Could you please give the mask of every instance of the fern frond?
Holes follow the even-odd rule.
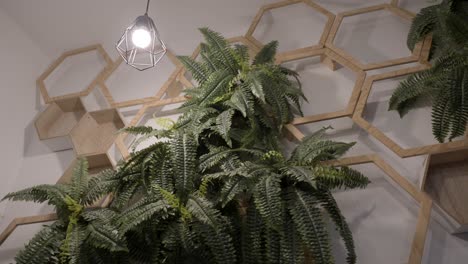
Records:
[[[39,185],[19,191],[10,193],[5,196],[2,200],[21,201],[30,201],[38,203],[48,202],[48,204],[53,205],[59,207],[66,206],[64,201],[67,194],[67,190],[66,186],[60,185]]]
[[[194,181],[198,178],[197,173],[197,143],[191,135],[187,134],[178,134],[175,138],[171,145],[173,154],[174,169],[175,177],[175,185],[177,190],[181,193],[186,193],[191,191],[195,189]]]
[[[124,234],[131,230],[135,229],[142,223],[151,219],[156,213],[160,219],[167,219],[169,216],[169,206],[165,200],[159,200],[151,197],[149,198],[145,198],[133,205],[123,211],[119,217],[117,221],[121,234]]]
[[[71,183],[71,191],[70,195],[74,200],[79,201],[82,199],[87,190],[88,186],[88,163],[87,159],[83,158],[80,158],[77,164],[73,170],[73,173]]]
[[[302,241],[310,252],[315,264],[326,264],[333,263],[333,257],[331,253],[331,248],[327,231],[322,215],[318,206],[318,201],[310,194],[302,191],[296,188],[292,188],[290,195],[290,200],[288,204],[289,211],[300,236],[301,234]]]
[[[197,220],[215,230],[215,231],[219,231],[222,227],[221,215],[219,211],[213,206],[213,204],[206,199],[195,195],[191,195],[188,200],[186,205],[188,210]]]
[[[153,132],[154,128],[150,126],[129,126],[131,127],[126,127],[120,130],[119,132],[122,133],[127,133],[135,135],[144,135]]]
[[[295,264],[299,264],[304,263],[304,251],[302,243],[301,238],[292,219],[292,217],[288,212],[284,212],[283,217],[283,223],[281,235],[280,239],[281,243],[281,255],[282,263]]]
[[[187,70],[191,73],[193,77],[197,82],[201,83],[205,82],[208,78],[209,74],[206,69],[202,64],[187,56],[178,56],[179,61],[184,65]]]
[[[278,42],[276,41],[272,41],[264,46],[258,53],[254,59],[253,65],[257,65],[273,63],[275,62],[275,58],[278,46]]]
[[[348,225],[337,204],[330,191],[321,191],[316,193],[316,196],[320,202],[322,206],[327,212],[329,216],[333,221],[344,242],[345,246],[347,250],[347,257],[346,259],[348,264],[355,264],[357,260],[352,233]]]
[[[63,231],[64,228],[61,223],[57,222],[49,226],[44,226],[42,230],[37,233],[28,243],[25,248],[19,251],[15,258],[16,263],[21,264],[41,264],[58,263],[57,258],[60,252],[60,248],[61,242],[65,237],[65,233]]]
[[[232,124],[232,119],[234,115],[234,111],[233,109],[229,109],[220,114],[216,119],[216,132],[220,134],[226,142],[228,146],[232,147],[232,141],[229,133],[230,133],[231,128]]]
[[[272,229],[278,230],[282,223],[282,218],[281,189],[280,182],[281,178],[277,175],[273,174],[274,175],[265,175],[256,185],[255,190],[253,194],[255,205],[257,209]]]
[[[218,33],[211,30],[207,28],[201,28],[200,31],[203,35],[210,49],[210,52],[214,58],[222,63],[225,67],[229,69],[232,74],[237,74],[238,68],[235,63],[235,59],[229,49],[229,45],[227,41]]]
[[[451,128],[450,120],[451,120],[450,116],[452,109],[449,100],[449,94],[440,92],[437,99],[434,103],[432,115],[432,130],[435,137],[439,142],[443,142],[448,135]]]
[[[198,223],[195,223],[193,226],[194,230],[203,238],[204,243],[209,249],[214,258],[215,263],[219,263],[233,264],[237,262],[235,251],[231,236],[226,232],[222,229],[217,231],[210,226]]]
[[[112,169],[107,169],[100,172],[97,176],[90,179],[89,181],[88,188],[83,199],[83,205],[92,205],[101,198],[108,194],[118,186],[119,182],[119,178],[117,178],[115,173]]]
[[[126,246],[125,241],[120,238],[119,230],[115,227],[109,224],[102,221],[92,221],[88,223],[86,229],[88,236],[87,241],[96,248],[104,249],[113,252],[117,252],[121,251],[125,252],[128,251]]]
[[[325,186],[327,189],[344,188],[350,189],[359,188],[364,188],[370,183],[369,179],[359,172],[348,167],[343,167],[339,168],[329,167],[317,165],[317,166],[313,168],[313,173],[317,181],[321,186]]]

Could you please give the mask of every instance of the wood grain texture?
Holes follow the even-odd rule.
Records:
[[[432,200],[426,195],[422,195],[421,205],[417,222],[416,227],[416,231],[414,235],[411,247],[411,251],[408,264],[421,264],[423,260],[423,256],[425,247],[426,239],[430,221],[432,208]]]
[[[88,113],[84,116],[71,132],[70,135],[74,148],[75,152],[77,156],[86,155],[96,155],[106,153],[107,151],[114,141],[116,137],[116,132],[126,126],[123,119],[118,111],[114,109],[107,109]]]
[[[429,195],[445,212],[462,225],[468,225],[468,207],[465,205],[468,200],[468,192],[466,191],[468,187],[468,149],[448,153],[432,155],[429,161],[429,165],[425,179],[424,189]]]

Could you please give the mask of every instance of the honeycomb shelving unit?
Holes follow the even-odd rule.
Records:
[[[426,172],[422,182],[421,189],[427,193],[434,201],[434,217],[448,230],[452,233],[460,233],[468,231],[468,209],[465,202],[468,201],[468,192],[465,190],[468,185],[468,149],[461,150],[430,155],[426,162]]]
[[[69,149],[73,147],[68,136],[71,131],[78,123],[85,114],[86,110],[80,97],[73,97],[66,99],[60,99],[53,102],[39,115],[35,122],[35,126],[40,140],[47,144],[52,150],[57,151]]]
[[[107,151],[113,143],[116,137],[116,132],[126,126],[119,112],[115,109],[107,109],[98,111],[86,113],[70,133],[70,135],[75,151],[78,156],[84,156],[95,155],[108,152]]]
[[[332,71],[344,67],[352,71],[357,77],[348,102],[345,108],[335,112],[319,113],[297,118],[290,124],[285,126],[285,133],[293,140],[300,141],[305,135],[296,127],[299,125],[341,118],[349,118],[370,137],[379,141],[399,158],[430,155],[426,165],[427,171],[421,186],[417,186],[393,168],[380,154],[356,155],[331,162],[334,166],[346,165],[373,164],[386,173],[389,182],[401,189],[403,193],[417,202],[419,209],[408,260],[404,263],[415,264],[422,263],[429,224],[432,212],[436,221],[448,223],[444,225],[450,232],[466,231],[468,213],[461,202],[468,199],[464,190],[468,185],[467,165],[468,149],[468,137],[457,141],[440,144],[433,144],[411,148],[405,148],[399,145],[365,119],[363,115],[370,94],[376,81],[402,76],[426,69],[430,66],[429,53],[432,42],[431,36],[426,37],[408,57],[400,58],[390,58],[385,61],[367,64],[350,55],[346,50],[335,47],[334,41],[343,21],[347,17],[378,11],[384,11],[408,21],[416,15],[399,7],[399,0],[388,0],[386,4],[372,5],[365,8],[334,14],[311,0],[286,0],[261,7],[245,35],[229,39],[229,43],[239,43],[248,47],[252,55],[256,54],[264,44],[254,37],[254,33],[266,11],[284,8],[296,4],[304,4],[318,14],[327,18],[319,41],[308,46],[279,53],[276,58],[276,63],[280,64],[311,57],[316,57]],[[185,101],[183,89],[194,86],[183,66],[178,62],[175,55],[169,52],[168,57],[176,68],[161,87],[155,87],[156,92],[152,96],[133,100],[117,101],[105,83],[122,63],[121,58],[113,62],[99,44],[64,53],[38,80],[39,89],[48,107],[38,118],[36,125],[40,138],[47,141],[49,138],[70,136],[73,148],[77,154],[85,156],[90,164],[91,174],[95,174],[105,168],[112,168],[118,160],[129,158],[131,143],[135,139],[128,135],[114,133],[125,126],[117,109],[137,105],[141,107],[128,126],[147,124],[152,118],[176,115],[173,106]],[[91,50],[97,50],[108,64],[103,71],[96,73],[96,79],[81,92],[56,98],[48,96],[44,81],[66,57],[78,55]],[[93,112],[87,112],[80,99],[97,87],[101,90],[111,109]],[[15,218],[0,236],[0,246],[14,230],[16,226],[51,221],[57,218],[54,214]],[[398,65],[404,68],[371,76],[369,71],[373,69],[387,69]],[[72,164],[59,181],[66,182],[70,177]],[[191,58],[196,59],[201,49],[195,48]],[[118,157],[113,157],[116,152],[122,154]],[[410,64],[418,63],[417,67]]]
[[[99,44],[89,46],[65,52],[49,66],[47,70],[38,78],[37,83],[42,96],[45,103],[51,103],[57,100],[70,98],[84,96],[88,95],[95,87],[98,81],[102,78],[104,74],[109,71],[113,63],[110,57],[100,44]],[[106,65],[100,72],[96,73],[95,77],[86,87],[82,87],[81,91],[77,91],[66,95],[60,96],[51,96],[46,85],[46,80],[53,72],[57,70],[64,61],[72,57],[87,53],[92,51],[96,51],[102,58]]]

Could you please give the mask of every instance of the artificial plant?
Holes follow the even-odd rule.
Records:
[[[91,252],[95,262],[110,263],[105,260],[113,255],[113,263],[311,263],[319,264],[334,263],[328,226],[331,221],[344,241],[348,263],[357,263],[352,234],[332,195],[332,190],[340,188],[364,188],[369,180],[359,172],[345,166],[337,167],[328,165],[327,161],[339,158],[355,144],[324,140],[327,127],[303,139],[290,154],[282,142],[284,125],[292,121],[295,114],[301,114],[299,102],[303,96],[296,73],[274,63],[277,42],[268,43],[251,61],[246,47],[241,45],[232,46],[217,33],[203,27],[202,32],[206,41],[201,47],[200,60],[178,57],[193,77],[196,87],[185,91],[188,100],[181,107],[182,115],[175,123],[160,131],[149,127],[129,127],[124,131],[140,135],[140,140],[156,137],[156,143],[145,149],[135,152],[112,173],[101,174],[87,193],[95,200],[111,192],[114,198],[106,212],[116,212],[107,218],[125,249],[117,252],[106,246],[102,252]],[[27,246],[25,250],[32,254],[38,249]],[[86,240],[73,240],[77,245],[86,244]],[[41,260],[28,263],[47,263]],[[85,259],[81,263],[90,263]]]
[[[461,0],[444,0],[442,3],[424,8],[420,12],[414,19],[408,37],[407,46],[412,50],[418,42],[431,34],[432,38],[431,56],[432,68],[411,75],[399,85],[392,95],[389,106],[389,110],[397,110],[402,118],[411,109],[418,106],[418,102],[422,100],[429,100],[432,104],[432,133],[439,142],[444,142],[447,138],[451,140],[464,135],[468,122],[468,2]]]
[[[96,263],[93,257],[97,255],[111,259],[111,252],[127,251],[125,241],[119,238],[118,230],[108,219],[115,217],[116,213],[110,209],[100,207],[96,205],[97,201],[107,193],[97,193],[92,186],[99,186],[101,180],[106,177],[96,177],[90,178],[88,172],[88,164],[86,159],[80,159],[73,171],[70,183],[66,184],[44,185],[39,185],[6,195],[3,200],[7,199],[15,201],[31,201],[41,203],[45,202],[55,208],[57,219],[52,225],[46,226],[32,238],[25,248],[18,253],[15,259],[17,263]],[[101,174],[105,175],[113,172],[109,170]]]

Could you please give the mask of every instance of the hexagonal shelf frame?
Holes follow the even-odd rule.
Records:
[[[323,48],[332,26],[335,19],[335,15],[329,11],[317,4],[310,0],[287,0],[279,2],[270,4],[262,6],[254,18],[252,23],[249,28],[245,36],[249,40],[260,48],[265,44],[262,43],[253,36],[253,34],[261,19],[265,12],[275,9],[281,8],[287,6],[296,4],[303,3],[310,7],[316,11],[324,15],[328,18],[327,22],[324,28],[318,44],[289,51],[278,53],[277,56],[278,60],[286,60],[282,57],[287,57],[295,54]]]
[[[4,243],[9,236],[14,232],[16,228],[20,226],[32,224],[43,223],[57,220],[57,215],[54,213],[50,214],[39,215],[24,217],[20,217],[13,219],[0,235],[0,246]]]
[[[75,152],[78,156],[88,156],[106,153],[112,145],[117,137],[116,132],[125,127],[125,123],[119,112],[115,109],[107,109],[105,110],[95,111],[86,113],[70,133],[71,140],[73,144]]]
[[[108,78],[114,73],[124,60],[120,56],[117,60],[105,74],[99,79],[98,84],[102,92],[108,101],[110,105],[114,108],[119,108],[126,107],[148,103],[159,100],[164,94],[171,84],[178,79],[179,75],[182,70],[182,65],[171,51],[167,50],[166,54],[171,62],[175,65],[176,69],[172,72],[169,78],[164,83],[157,91],[154,95],[149,97],[138,99],[128,100],[120,102],[116,101],[109,89],[105,83]]]
[[[353,64],[327,48],[322,49],[303,51],[283,56],[277,59],[278,64],[311,57],[320,56],[323,64],[327,65],[332,71],[336,70],[337,64],[339,64],[349,69],[355,73],[357,77],[347,107],[344,109],[333,112],[317,114],[303,117],[296,117],[292,122],[292,124],[296,125],[314,122],[348,116],[352,116],[360,94],[361,88],[364,82],[366,75],[366,73]]]
[[[430,155],[426,161],[425,175],[421,183],[421,190],[426,192],[434,202],[434,217],[445,229],[451,233],[460,233],[468,231],[468,211],[466,205],[468,197],[466,190],[466,186],[468,186],[468,149],[463,149],[457,151],[435,154]]]
[[[69,134],[75,125],[79,122],[86,112],[84,105],[80,97],[70,97],[72,98],[60,99],[52,102],[44,111],[40,113],[35,122],[36,130],[40,140],[42,141],[50,148],[54,151],[58,151],[70,149],[73,147],[69,138]]]
[[[413,13],[389,4],[382,4],[378,5],[372,6],[354,10],[343,12],[337,15],[326,41],[326,46],[335,52],[356,65],[364,71],[405,64],[413,62],[422,61],[428,56],[428,50],[430,47],[431,43],[426,44],[424,51],[427,53],[422,54],[423,46],[424,41],[417,44],[413,50],[412,55],[400,58],[393,59],[381,62],[371,63],[363,63],[358,59],[349,54],[344,50],[334,45],[334,41],[340,26],[344,18],[383,10],[388,11],[397,16],[410,21],[413,19],[414,15]]]
[[[36,81],[44,101],[48,104],[53,102],[53,101],[75,97],[84,96],[88,95],[95,87],[100,78],[108,71],[113,64],[113,61],[107,53],[100,44],[95,44],[97,45],[93,45],[77,49],[65,52],[48,67],[48,68]],[[102,56],[102,57],[106,63],[106,65],[102,71],[98,73],[94,79],[83,91],[60,96],[52,97],[50,96],[45,84],[45,81],[50,74],[59,67],[61,63],[65,61],[66,58],[89,52],[95,50]]]
[[[413,199],[420,204],[420,208],[414,236],[408,263],[411,264],[422,263],[422,261],[428,228],[431,217],[432,205],[433,203],[430,197],[425,193],[421,191],[389,165],[386,161],[376,154],[369,155],[366,155],[350,157],[326,162],[326,164],[337,166],[347,166],[372,163],[382,170],[386,174]],[[295,126],[291,124],[285,126],[285,131],[291,139],[300,141],[306,136]]]
[[[446,152],[463,148],[468,147],[468,136],[458,141],[454,141],[450,142],[433,144],[419,147],[405,148],[402,147],[380,130],[364,119],[363,114],[374,82],[377,81],[403,76],[421,71],[426,69],[430,66],[424,65],[398,70],[375,75],[367,78],[363,86],[360,97],[353,116],[353,121],[382,143],[402,158],[416,156],[426,154],[432,154]]]

